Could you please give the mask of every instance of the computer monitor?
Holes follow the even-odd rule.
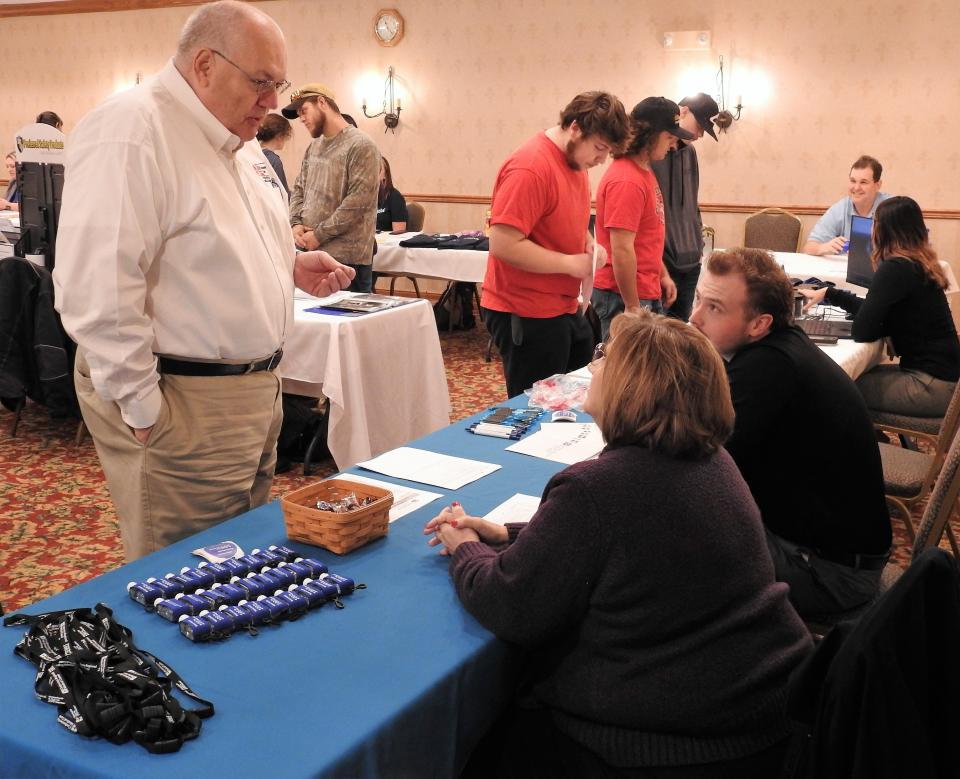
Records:
[[[55,264],[55,249],[64,178],[64,165],[33,162],[17,162],[17,176],[20,195],[20,238],[15,245],[15,255],[21,257],[40,254],[44,256],[45,267],[52,272]]]
[[[872,253],[872,218],[864,217],[854,214],[851,218],[851,226],[848,253],[846,282],[864,287],[869,287],[874,274],[871,257]]]

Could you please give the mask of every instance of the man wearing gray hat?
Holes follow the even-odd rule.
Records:
[[[700,271],[703,247],[702,222],[698,201],[699,179],[698,157],[692,143],[702,137],[705,132],[718,141],[712,119],[720,112],[717,103],[706,93],[698,93],[680,100],[680,127],[693,134],[693,140],[678,142],[677,147],[662,160],[652,162],[651,166],[656,177],[664,200],[666,215],[666,237],[662,259],[677,288],[677,298],[665,313],[676,318],[687,320],[691,312],[695,290]]]
[[[289,119],[300,119],[313,139],[303,159],[301,170],[290,192],[290,221],[296,246],[309,250],[321,249],[355,270],[356,275],[349,289],[355,292],[372,292],[372,251],[375,241],[375,225],[379,184],[380,154],[371,138],[345,120],[330,89],[321,83],[307,83],[291,95],[291,101],[281,112]]]

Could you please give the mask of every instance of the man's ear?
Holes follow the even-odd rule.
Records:
[[[758,315],[749,321],[747,328],[747,335],[753,341],[760,340],[768,335],[772,326],[773,318],[771,314],[767,313],[763,313]]]
[[[197,51],[193,58],[192,65],[193,72],[200,85],[206,87],[210,85],[211,77],[211,73],[215,56],[211,50],[203,48]]]

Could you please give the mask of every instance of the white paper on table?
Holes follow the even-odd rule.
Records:
[[[536,512],[540,504],[540,497],[520,493],[516,493],[505,501],[486,514],[483,518],[497,524],[504,525],[509,522],[528,522]]]
[[[409,447],[400,447],[358,464],[360,467],[394,477],[454,490],[462,487],[500,469],[500,465],[455,457]]]
[[[596,423],[576,423],[558,422],[541,424],[539,432],[508,447],[507,450],[569,465],[595,457],[603,448],[604,444],[600,430]]]
[[[373,479],[352,473],[340,474],[336,477],[377,487],[391,491],[395,497],[389,513],[389,522],[392,522],[420,508],[441,497],[441,494],[407,487]]]

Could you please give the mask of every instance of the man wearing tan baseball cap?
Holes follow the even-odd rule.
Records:
[[[309,82],[292,93],[290,103],[282,109],[282,114],[291,119],[299,118],[313,139],[304,157],[300,173],[290,193],[290,220],[296,245],[306,250],[323,249],[342,263],[353,267],[356,272],[350,291],[367,292],[372,291],[372,248],[374,244],[380,162],[380,155],[373,141],[363,132],[348,124],[341,113],[332,90],[320,82]]]

